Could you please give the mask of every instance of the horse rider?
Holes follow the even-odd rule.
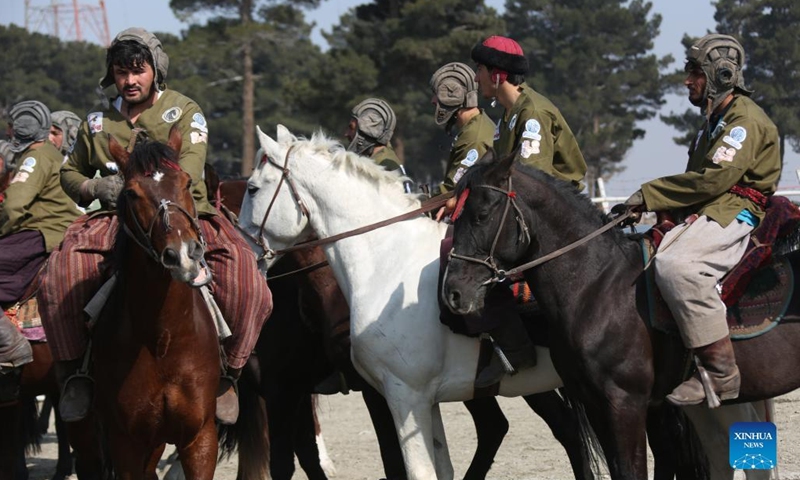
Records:
[[[377,164],[390,171],[401,169],[401,163],[391,145],[391,141],[396,125],[396,115],[388,103],[381,99],[375,98],[368,98],[354,107],[351,112],[351,117],[344,135],[349,142],[347,150],[361,155],[370,157]]]
[[[685,173],[659,178],[644,184],[624,204],[636,211],[677,211],[684,220],[664,236],[654,261],[656,282],[678,325],[685,346],[692,350],[711,379],[712,387],[722,401],[739,397],[740,375],[735,360],[726,319],[726,308],[719,296],[718,283],[745,255],[750,234],[763,218],[768,196],[775,192],[781,171],[780,141],[777,128],[767,115],[750,97],[751,91],[746,88],[742,71],[745,63],[745,51],[736,39],[727,35],[709,34],[697,41],[688,52],[685,68],[687,76],[684,82],[690,102],[701,109],[707,119],[691,145]],[[699,372],[675,388],[667,398],[671,403],[681,406],[700,404],[706,397]]]
[[[199,218],[200,227],[207,244],[204,258],[213,273],[212,293],[233,335],[223,342],[227,364],[221,377],[216,415],[222,423],[233,423],[238,415],[238,401],[235,391],[235,383],[255,344],[262,326],[272,309],[272,298],[264,277],[258,273],[254,254],[229,221],[209,204],[203,179],[209,128],[201,109],[192,99],[166,87],[169,59],[157,37],[141,28],[130,28],[118,34],[107,51],[105,76],[100,80],[100,89],[115,85],[118,94],[102,109],[90,112],[80,126],[76,141],[61,170],[61,183],[67,193],[83,207],[98,199],[105,214],[82,215],[68,228],[63,242],[50,257],[40,297],[44,301],[41,314],[56,365],[57,377],[63,388],[60,409],[65,421],[77,421],[90,411],[93,393],[90,382],[68,381],[79,371],[90,334],[83,308],[113,272],[109,265],[119,222],[114,210],[123,185],[117,166],[109,152],[108,140],[111,135],[130,151],[137,136],[143,132],[151,139],[166,143],[172,126],[177,126],[182,136],[179,164],[192,178],[192,192]],[[199,276],[194,285],[203,283]]]
[[[435,108],[434,119],[437,125],[444,125],[448,135],[454,135],[447,163],[445,178],[440,187],[442,192],[452,191],[458,181],[464,174],[486,151],[492,145],[495,125],[483,109],[478,107],[478,94],[474,71],[464,63],[452,62],[441,67],[431,77],[430,84],[433,94],[431,101]],[[441,208],[436,217],[437,221],[442,219],[444,215],[453,211],[456,203],[455,198],[451,198],[445,206]]]
[[[3,193],[6,187],[11,174],[14,168],[14,155],[11,149],[11,142],[4,140],[0,140],[0,206],[4,199],[4,195]],[[0,219],[1,224],[4,220]],[[2,208],[0,207],[0,212],[2,212]]]
[[[13,106],[10,111],[9,136],[13,140],[0,151],[4,160],[11,160],[11,152],[19,158],[18,166],[4,194],[2,221],[0,225],[0,305],[8,305],[19,301],[35,278],[48,255],[61,241],[67,228],[80,213],[75,204],[61,188],[59,171],[64,156],[47,140],[51,122],[50,110],[42,103],[37,101],[23,101]],[[0,319],[0,374],[5,374],[33,361],[31,347],[20,331],[3,313]],[[17,384],[0,393],[12,393],[0,396],[0,402],[13,400],[17,393]]]
[[[552,102],[526,84],[524,75],[528,72],[528,61],[518,43],[509,37],[491,36],[475,45],[471,52],[471,58],[477,65],[475,80],[483,97],[501,105],[505,111],[495,126],[493,148],[499,156],[516,153],[516,161],[541,170],[559,179],[570,182],[580,191],[587,167],[577,142],[570,128],[560,112]],[[535,365],[535,351],[518,314],[512,293],[506,285],[497,285],[487,292],[485,312],[471,328],[486,331],[516,369]],[[506,371],[497,355],[493,355],[490,363],[477,377],[475,386],[479,388],[489,386],[500,381]]]
[[[49,138],[50,142],[66,156],[69,152],[77,137],[78,130],[82,121],[77,115],[70,111],[63,110],[51,113],[52,124],[50,128]]]

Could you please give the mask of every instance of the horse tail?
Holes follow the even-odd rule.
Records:
[[[648,438],[655,462],[656,477],[661,472],[665,476],[674,477],[678,480],[689,479],[703,480],[711,478],[711,470],[708,458],[702,446],[701,441],[694,427],[688,417],[681,408],[672,405],[667,402],[663,402],[657,405],[651,406],[648,412]]]
[[[579,437],[584,448],[584,460],[587,464],[584,466],[590,469],[595,478],[602,478],[602,472],[607,470],[606,461],[601,444],[594,430],[591,425],[587,415],[585,406],[581,400],[575,396],[571,395],[567,388],[561,388],[557,390],[561,396],[567,409],[571,411]]]
[[[19,409],[19,421],[22,444],[25,446],[25,451],[26,455],[33,455],[41,452],[41,442],[43,435],[39,429],[38,420],[39,416],[35,397],[24,396],[20,398]]]
[[[270,455],[266,405],[258,393],[254,380],[245,372],[238,384],[238,393],[240,410],[238,421],[233,425],[219,425],[220,460],[231,457],[238,448],[239,455],[237,479],[244,480],[268,478]]]

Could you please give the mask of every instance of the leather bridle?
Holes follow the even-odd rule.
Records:
[[[123,219],[121,223],[124,230],[128,235],[136,243],[157,262],[161,263],[161,256],[155,249],[152,242],[152,234],[157,220],[161,218],[164,228],[168,233],[172,228],[170,222],[170,207],[185,215],[190,220],[204,252],[206,248],[206,243],[199,224],[196,214],[194,215],[178,204],[170,200],[162,199],[146,231],[139,221],[131,203],[126,201],[129,210],[129,214],[133,221],[136,230],[131,230]]]
[[[508,177],[508,190],[488,185],[480,185],[476,188],[485,188],[502,193],[507,197],[501,222],[493,241],[488,257],[484,259],[456,254],[453,247],[448,255],[448,260],[455,259],[486,266],[492,272],[493,276],[481,284],[485,285],[501,282],[515,276],[564,254],[584,244],[612,228],[632,216],[637,215],[631,209],[598,229],[574,242],[532,261],[508,270],[500,269],[497,265],[494,254],[499,238],[504,226],[510,207],[514,207],[517,222],[520,228],[520,241],[530,242],[530,232],[525,222],[521,211],[516,203],[516,193],[512,188],[511,176]]]

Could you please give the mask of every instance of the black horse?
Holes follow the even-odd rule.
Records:
[[[684,378],[688,355],[679,338],[660,333],[649,326],[646,298],[641,278],[644,266],[639,244],[614,228],[567,252],[524,272],[525,278],[549,319],[552,360],[571,397],[581,400],[602,447],[613,479],[646,479],[646,426],[652,442],[662,434],[647,409],[653,408]],[[543,257],[602,228],[609,220],[583,195],[578,194],[574,188],[535,169],[513,163],[513,156],[495,160],[491,152],[470,170],[457,188],[464,207],[455,223],[454,250],[443,294],[452,311],[463,314],[482,309],[487,281],[519,265]],[[762,336],[735,343],[735,353],[743,376],[739,403],[778,396],[800,387],[800,322],[800,296],[795,295],[781,324]],[[789,254],[790,262],[797,267],[800,253]],[[654,449],[657,470],[660,457]]]

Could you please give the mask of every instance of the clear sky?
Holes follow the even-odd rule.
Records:
[[[672,138],[677,132],[665,125],[657,118],[640,124],[647,132],[645,138],[636,142],[624,161],[625,171],[613,177],[607,184],[607,193],[611,195],[626,196],[636,190],[641,183],[660,176],[683,172],[686,164],[687,155],[685,149],[674,144]],[[671,53],[677,61],[674,66],[682,64],[683,50],[680,40],[685,33],[698,36],[714,29],[714,8],[710,0],[652,0],[654,13],[662,14],[661,34],[655,40],[655,53],[661,56]],[[177,34],[187,26],[177,19],[169,8],[167,0],[106,0],[109,26],[112,37],[122,29],[132,26],[140,26],[152,31],[164,31]],[[320,30],[330,30],[331,25],[337,23],[340,16],[356,5],[363,4],[365,0],[324,0],[319,8],[309,13],[308,18],[317,24],[313,37],[315,42],[325,47]],[[14,23],[23,27],[25,21],[24,0],[0,0],[0,24]],[[788,150],[781,185],[782,189],[795,187],[800,183],[795,172],[800,168],[800,156]],[[680,112],[691,106],[685,96],[667,96],[667,104],[662,108],[661,113]],[[487,4],[502,12],[504,0],[487,0]],[[50,4],[50,0],[32,0],[30,4],[42,6]],[[98,4],[92,0],[79,0],[81,4]],[[444,64],[449,59],[441,59]],[[436,126],[431,121],[431,129]]]

